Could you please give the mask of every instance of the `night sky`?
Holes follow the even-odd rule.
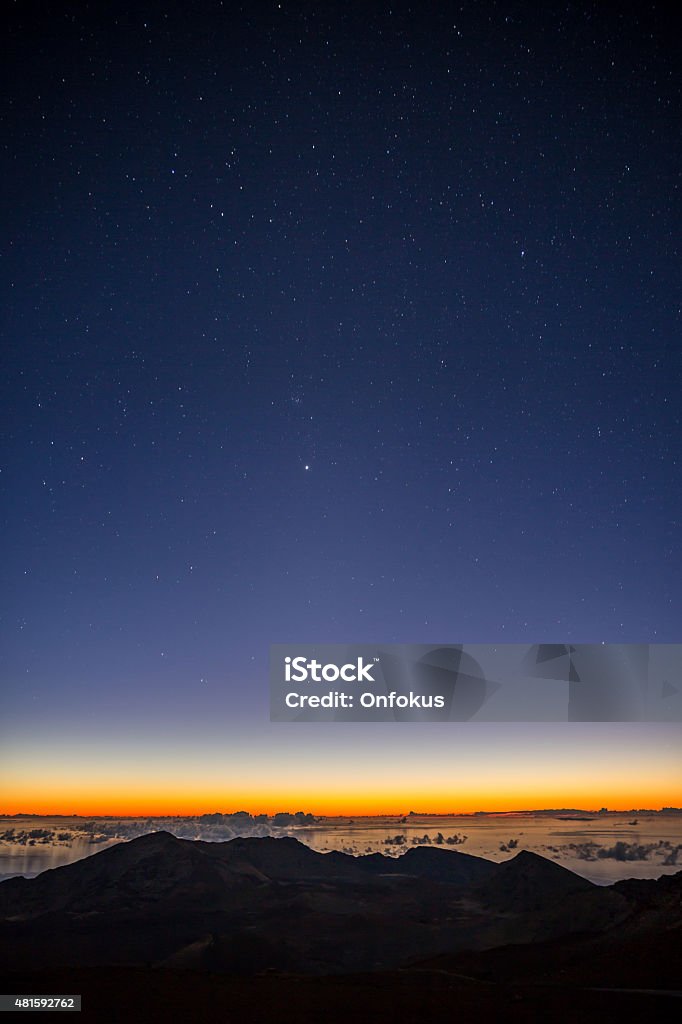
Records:
[[[531,778],[558,779],[544,805],[593,791],[598,806],[622,784],[625,807],[642,801],[666,802],[682,780],[679,725],[270,725],[268,718],[268,646],[275,642],[680,642],[680,88],[678,38],[662,4],[638,4],[634,13],[598,3],[252,3],[199,5],[14,3],[5,30],[7,79],[3,134],[3,445],[2,754],[8,810],[306,809],[349,806],[376,783],[376,804],[399,808],[404,794],[457,810],[474,778],[488,805],[518,770],[518,787],[500,802],[526,800]],[[586,780],[572,791],[577,762]]]

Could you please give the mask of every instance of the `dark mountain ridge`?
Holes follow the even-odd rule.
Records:
[[[183,840],[161,831],[115,846],[67,866],[47,871],[33,879],[11,879],[0,884],[0,954],[8,966],[26,967],[163,964],[173,967],[247,974],[269,969],[322,974],[397,967],[420,958],[452,955],[464,950],[486,950],[512,943],[545,942],[578,933],[607,936],[616,925],[638,936],[679,918],[679,875],[646,886],[644,898],[637,886],[598,887],[551,861],[524,850],[501,864],[453,851],[419,847],[397,858],[382,856],[354,857],[338,852],[320,854],[292,838],[242,838],[220,843]]]
[[[209,900],[236,886],[266,885],[278,882],[310,883],[315,882],[369,884],[383,878],[408,876],[460,886],[489,877],[499,867],[492,862],[455,851],[415,849],[396,859],[377,854],[366,857],[355,857],[338,852],[320,854],[292,837],[239,838],[220,843],[178,839],[168,832],[157,832],[121,843],[69,865],[45,871],[33,879],[16,878],[0,883],[0,918],[17,917],[27,918],[53,911],[82,913],[98,910],[122,900],[129,906],[137,900],[142,905],[191,893],[197,900]]]

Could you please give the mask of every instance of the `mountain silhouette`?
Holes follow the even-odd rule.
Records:
[[[412,876],[453,885],[466,886],[489,879],[498,869],[498,865],[485,859],[455,851],[446,851],[431,847],[423,846],[407,850],[404,854],[397,858],[385,858],[380,853],[358,858],[359,863],[364,869],[377,874],[396,874]]]
[[[188,968],[244,975],[270,970],[318,974],[391,969],[423,959],[522,943],[545,942],[580,933],[603,934],[619,924],[639,935],[656,928],[679,905],[679,887],[668,879],[644,887],[599,887],[541,856],[524,851],[500,864],[454,851],[418,847],[395,859],[378,854],[358,858],[339,852],[320,854],[292,838],[241,838],[222,843],[184,840],[160,831],[114,846],[73,864],[47,871],[33,879],[16,878],[0,883],[0,956],[15,969],[28,963],[40,968],[154,964],[161,968]]]
[[[534,853],[523,850],[510,859],[498,865],[494,875],[477,890],[485,900],[499,909],[528,911],[541,909],[551,899],[568,899],[582,894],[594,892],[595,887],[592,883],[557,863]]]
[[[190,904],[194,907],[232,905],[236,889],[260,887],[280,882],[349,884],[366,885],[392,875],[405,875],[457,884],[485,878],[498,867],[489,861],[456,852],[421,849],[411,850],[398,859],[377,854],[367,857],[355,857],[338,852],[320,854],[293,838],[249,837],[218,843],[178,839],[167,832],[156,832],[116,845],[75,863],[43,872],[34,879],[14,878],[0,884],[0,917],[25,919],[50,912],[65,911],[77,914],[104,910],[108,907],[142,909],[156,902]]]

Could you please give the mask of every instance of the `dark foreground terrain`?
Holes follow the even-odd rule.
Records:
[[[442,970],[395,971],[337,976],[289,976],[269,975],[245,978],[170,969],[97,968],[3,975],[2,991],[80,993],[83,997],[83,1012],[75,1019],[105,1024],[173,1022],[221,1022],[289,1024],[349,1024],[448,1021],[511,1024],[615,1024],[678,1021],[682,1002],[679,998],[635,992],[590,991],[570,986],[541,986],[524,983],[483,983],[452,976]]]
[[[429,1020],[597,1022],[677,1019],[682,1011],[682,873],[654,881],[627,881],[600,888],[548,860],[525,851],[501,865],[454,851],[417,848],[398,858],[318,854],[293,839],[241,839],[215,844],[180,840],[157,832],[31,879],[12,879],[0,884],[0,992],[83,994],[83,1020],[104,1021],[350,1021],[422,1021]]]

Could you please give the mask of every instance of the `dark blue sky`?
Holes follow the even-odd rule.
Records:
[[[634,15],[601,4],[315,4],[85,5],[20,3],[10,13],[3,150],[5,415],[3,675],[8,710],[28,733],[36,703],[49,714],[125,719],[132,705],[186,709],[208,688],[212,707],[239,717],[267,715],[267,645],[284,641],[679,641],[680,379],[680,77],[675,35],[661,5],[641,4]]]

